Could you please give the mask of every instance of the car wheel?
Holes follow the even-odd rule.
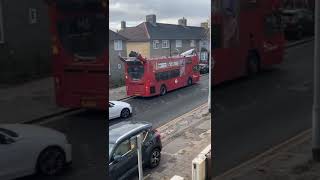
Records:
[[[165,86],[163,84],[160,89],[160,95],[163,96],[167,93],[167,90]]]
[[[158,148],[154,148],[156,149],[153,149],[150,155],[149,160],[149,166],[150,168],[154,168],[158,166],[160,163],[161,157],[161,153],[159,149]]]
[[[189,86],[193,85],[192,84],[192,78],[189,77],[187,84]]]
[[[130,110],[128,108],[124,108],[121,112],[121,117],[124,118],[128,118],[130,115]]]
[[[61,173],[66,163],[65,153],[59,148],[55,147],[52,147],[45,149],[40,155],[38,159],[37,169],[41,174],[50,176],[59,174],[60,173]]]

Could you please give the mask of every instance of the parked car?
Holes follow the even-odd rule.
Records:
[[[282,22],[284,26],[284,31],[287,38],[288,39],[293,39],[293,38],[297,40],[301,39],[303,36],[308,35],[313,35],[314,31],[314,14],[312,11],[304,9],[297,9],[293,10],[282,10],[281,17],[282,15]]]
[[[109,101],[109,120],[112,119],[121,117],[122,118],[128,118],[132,113],[132,108],[130,104],[125,102],[119,101]]]
[[[209,73],[209,65],[207,64],[200,63],[202,64],[199,64],[200,69],[200,73],[203,74]]]
[[[144,167],[154,168],[158,166],[160,162],[161,158],[161,154],[162,146],[160,135],[157,131],[153,129],[151,123],[141,122],[136,122],[129,121],[116,124],[109,127],[109,179],[117,180],[118,179],[127,179],[133,174],[131,173],[137,172],[138,168],[136,137],[141,134],[143,138],[142,145],[142,159]]]
[[[71,152],[71,146],[65,135],[57,131],[51,129],[33,125],[15,124],[5,124],[0,126],[0,179],[2,180],[13,179],[29,175],[36,173],[40,173],[46,175],[56,175],[62,172],[63,168],[72,161]]]

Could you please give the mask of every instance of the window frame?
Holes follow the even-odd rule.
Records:
[[[176,48],[182,48],[182,40],[176,40],[175,44],[176,42]],[[180,46],[177,45],[179,44]],[[178,42],[179,42],[180,43],[178,43]]]
[[[160,48],[160,44],[159,40],[154,40],[152,41],[153,43],[153,49],[159,49]]]
[[[129,142],[130,149],[128,151],[121,155],[121,157],[124,157],[125,156],[132,151],[131,146],[131,144],[130,139],[127,139],[123,141],[116,146],[113,152],[112,156],[112,160],[114,160],[116,153],[121,144],[122,144],[127,141]]]
[[[162,48],[164,49],[168,49],[170,45],[169,42],[170,44],[169,40],[162,40]],[[163,45],[166,44],[166,46]]]
[[[36,8],[29,8],[29,23],[32,24],[37,24],[38,22],[38,9]]]
[[[114,50],[117,51],[122,51],[123,49],[123,41],[121,40],[114,40]]]

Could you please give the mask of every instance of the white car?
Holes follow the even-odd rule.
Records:
[[[109,120],[112,119],[121,117],[122,118],[128,118],[132,113],[132,109],[131,105],[125,102],[117,101],[109,101]]]
[[[29,175],[36,173],[40,173],[46,175],[54,175],[58,174],[63,170],[64,166],[72,162],[71,151],[71,145],[67,140],[66,136],[62,133],[48,128],[33,125],[17,124],[4,124],[0,126],[0,179],[2,180],[13,179]]]

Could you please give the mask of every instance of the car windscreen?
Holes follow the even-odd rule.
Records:
[[[57,25],[59,37],[61,41],[62,45],[67,52],[77,57],[81,60],[82,59],[88,60],[92,59],[94,60],[96,56],[98,56],[102,54],[106,43],[107,31],[105,24],[105,17],[101,14],[93,14],[89,15],[85,15],[67,16],[63,19],[58,21]]]
[[[11,137],[14,137],[15,138],[19,136],[17,133],[11,130],[5,128],[1,128],[0,126],[0,132],[5,134]]]
[[[144,66],[141,62],[137,61],[133,61],[131,62],[127,62],[128,67],[127,72],[130,77],[134,80],[141,80],[144,74]]]

